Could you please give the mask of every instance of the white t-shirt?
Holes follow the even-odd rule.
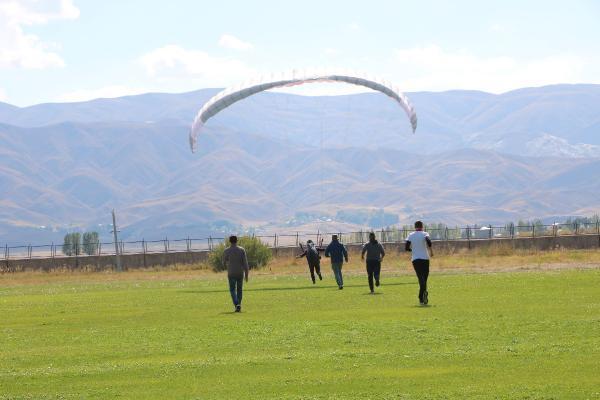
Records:
[[[427,242],[426,238],[429,238],[429,233],[422,231],[414,231],[408,236],[407,241],[411,241],[412,257],[413,261],[417,259],[429,260],[429,254],[427,248]]]

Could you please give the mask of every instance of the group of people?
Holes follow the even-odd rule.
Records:
[[[419,301],[421,305],[428,305],[428,298],[427,283],[429,272],[429,260],[433,255],[432,243],[428,233],[424,231],[423,221],[416,221],[414,225],[415,229],[407,238],[405,245],[405,251],[412,253],[412,264],[419,282]],[[344,286],[342,271],[343,263],[348,261],[348,253],[346,248],[339,240],[337,235],[332,235],[332,239],[326,248],[316,245],[311,240],[307,240],[307,246],[297,258],[306,257],[312,282],[316,284],[316,276],[322,281],[321,267],[320,263],[321,257],[320,252],[324,253],[325,257],[330,258],[331,265],[338,288],[342,290]],[[237,245],[237,236],[229,236],[230,246],[224,251],[223,260],[228,272],[229,287],[231,296],[236,312],[241,312],[241,308],[243,288],[243,282],[248,280],[249,268],[245,249]],[[361,253],[361,259],[366,261],[366,268],[370,293],[375,294],[375,288],[380,286],[380,278],[381,264],[385,256],[385,250],[382,244],[377,240],[375,235],[372,231],[369,235],[369,240],[363,247]]]

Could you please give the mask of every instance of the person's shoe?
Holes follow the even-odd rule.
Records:
[[[378,278],[375,282],[375,286],[378,287],[380,286],[380,282]]]
[[[313,277],[312,282],[314,284],[316,284],[316,281]]]
[[[237,305],[235,308],[235,312],[241,312],[241,305]]]
[[[376,294],[375,293],[374,290],[371,290],[370,293],[372,295]]]
[[[319,272],[318,274],[319,280],[322,280],[323,279],[321,274]]]
[[[426,290],[423,295],[423,304],[426,305],[428,304],[428,293]]]
[[[343,288],[343,287],[341,284],[339,287],[339,290],[342,290]]]

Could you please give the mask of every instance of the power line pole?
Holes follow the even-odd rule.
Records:
[[[115,248],[116,263],[117,271],[121,273],[122,269],[120,257],[118,237],[117,235],[118,231],[117,227],[116,222],[115,210],[113,208],[112,212],[113,228],[113,232]]]

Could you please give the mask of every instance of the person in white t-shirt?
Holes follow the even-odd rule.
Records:
[[[405,245],[405,251],[412,251],[412,263],[419,282],[419,300],[421,305],[428,305],[428,300],[427,281],[429,273],[429,259],[433,256],[432,243],[428,233],[423,231],[423,221],[416,221],[414,225],[416,230],[408,236]]]

